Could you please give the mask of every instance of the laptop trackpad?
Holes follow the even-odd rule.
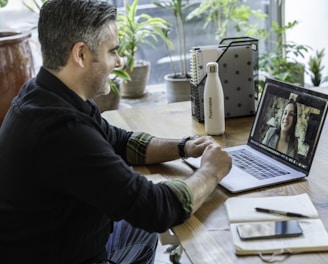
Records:
[[[233,165],[229,173],[221,180],[219,184],[227,189],[231,191],[236,191],[241,189],[245,189],[245,186],[254,186],[255,182],[258,182],[258,180],[244,171]]]

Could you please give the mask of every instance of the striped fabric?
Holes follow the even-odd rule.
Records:
[[[172,190],[180,202],[181,202],[186,213],[191,214],[193,210],[193,199],[191,191],[189,187],[184,181],[175,179],[177,180],[166,181],[162,183],[166,184],[171,190]]]
[[[142,132],[133,132],[133,133],[129,139],[127,145],[127,150],[126,154],[128,162],[133,165],[141,165],[145,164],[146,152],[147,145],[148,145],[150,141],[150,139],[154,137],[149,134]]]

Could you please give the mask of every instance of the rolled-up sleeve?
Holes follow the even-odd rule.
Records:
[[[147,133],[141,132],[133,132],[128,141],[127,146],[126,154],[127,160],[130,164],[135,165],[141,165],[145,164],[146,152],[147,147],[150,141],[153,137],[153,136]]]
[[[184,181],[180,180],[173,180],[169,181],[165,181],[164,184],[166,184],[172,191],[181,203],[184,209],[187,214],[191,215],[191,214],[193,210],[193,199],[191,191],[189,187]]]

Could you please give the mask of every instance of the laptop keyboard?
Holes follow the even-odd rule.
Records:
[[[253,176],[260,180],[284,175],[289,174],[289,172],[265,160],[260,158],[260,157],[255,155],[251,152],[245,149],[240,149],[242,150],[229,151],[230,156],[231,154],[233,164]]]

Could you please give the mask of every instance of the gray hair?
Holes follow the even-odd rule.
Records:
[[[69,55],[74,45],[78,42],[84,42],[96,56],[100,43],[109,35],[108,24],[116,21],[117,12],[116,8],[108,3],[108,1],[96,0],[49,0],[41,7],[38,25],[39,42],[40,40],[43,62],[43,66],[48,69],[58,71],[62,67],[66,65]]]

